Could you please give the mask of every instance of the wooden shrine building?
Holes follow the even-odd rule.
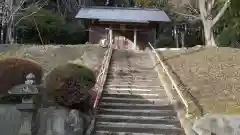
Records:
[[[134,8],[112,7],[82,7],[79,11],[75,18],[83,20],[85,25],[88,29],[88,33],[89,40],[88,38],[89,43],[93,44],[97,44],[104,40],[111,44],[115,49],[125,49],[140,50],[144,50],[148,46],[148,42],[153,43],[156,39],[158,31],[159,26],[163,23],[170,22],[169,18],[164,11],[158,9],[140,8]]]

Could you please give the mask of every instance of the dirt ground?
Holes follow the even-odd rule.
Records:
[[[240,49],[228,48],[208,48],[194,47],[194,48],[177,51],[161,51],[160,55],[161,53],[164,57],[166,63],[167,62],[183,84],[184,84],[194,98],[198,101],[200,105],[203,109],[204,113],[213,113],[236,114],[240,114]]]
[[[23,58],[31,59],[41,64],[44,70],[45,75],[51,71],[54,68],[59,65],[65,64],[66,63],[70,61],[76,61],[82,63],[90,68],[95,71],[96,75],[97,74],[99,69],[100,69],[101,64],[104,57],[104,53],[107,49],[91,45],[60,45],[47,45],[43,46],[29,45],[0,45],[0,59],[11,56],[15,56]]]

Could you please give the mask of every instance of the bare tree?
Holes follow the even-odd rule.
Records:
[[[206,43],[207,46],[217,46],[214,38],[213,31],[213,26],[218,22],[225,12],[229,6],[231,1],[232,0],[226,0],[223,6],[214,18],[212,15],[212,11],[214,7],[215,1],[216,0],[199,0],[199,4],[200,16],[203,23],[204,29],[204,31]]]
[[[204,28],[204,30],[205,42],[206,46],[217,46],[215,41],[213,33],[213,29],[214,25],[218,22],[225,12],[229,6],[231,1],[232,0],[225,0],[223,7],[217,12],[216,16],[212,16],[214,15],[212,14],[216,3],[216,0],[195,0],[198,1],[198,9],[195,9],[193,5],[192,7],[190,4],[185,5],[189,12],[187,13],[175,12],[176,14],[184,16],[188,18],[191,18],[191,20],[201,20],[203,24]]]
[[[73,19],[76,14],[81,6],[87,4],[86,1],[87,0],[58,0],[52,4],[56,4],[57,9],[60,14],[65,17],[71,20],[72,19]]]
[[[0,30],[1,35],[2,35],[0,40],[2,44],[3,43],[8,43],[12,44],[14,42],[13,31],[14,33],[14,28],[21,20],[30,16],[34,14],[41,8],[48,3],[48,0],[37,0],[39,1],[31,0],[5,0],[2,2],[0,2],[0,7],[1,21],[0,19],[1,25],[1,32]],[[31,13],[24,16],[18,20],[15,20],[17,16],[22,16],[23,13],[31,7],[36,7],[34,11]]]

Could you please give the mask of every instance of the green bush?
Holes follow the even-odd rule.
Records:
[[[84,43],[84,30],[82,26],[78,24],[74,23],[66,23],[68,24],[63,25],[60,30],[57,36],[56,44],[80,44]]]
[[[217,34],[216,40],[217,44],[222,47],[226,47],[231,45],[231,44],[235,42],[233,41],[237,41],[239,36],[239,26],[233,27],[229,26],[229,27],[224,28],[220,34],[218,36]]]
[[[27,18],[23,19],[16,25],[16,29],[17,41],[20,43],[30,43],[41,44],[41,37],[44,44],[79,44],[83,43],[84,35],[84,31],[83,26],[77,23],[73,22],[66,22],[64,17],[59,14],[55,13],[52,13],[52,12],[45,9],[41,9],[35,14]],[[30,8],[28,12],[23,13],[23,17],[33,12]],[[22,16],[19,16],[17,20],[21,18]]]

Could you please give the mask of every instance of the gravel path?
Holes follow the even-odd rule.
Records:
[[[173,71],[177,74],[184,85],[188,88],[190,92],[193,96],[199,103],[202,107],[205,113],[216,113],[239,114],[240,112],[240,57],[240,50],[232,48],[202,48],[196,47],[187,50],[173,51],[164,51],[161,53],[164,57],[165,61],[169,64]]]

